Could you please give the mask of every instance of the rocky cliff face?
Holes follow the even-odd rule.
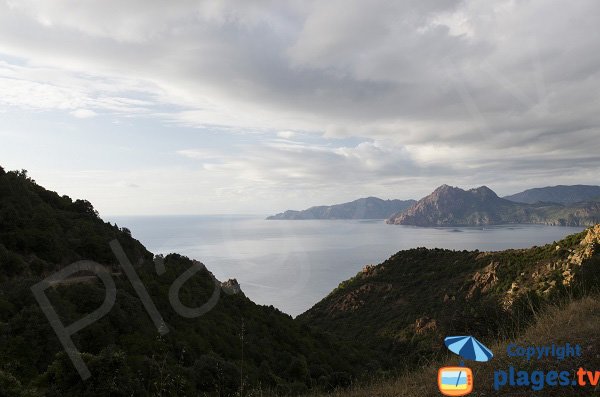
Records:
[[[414,205],[404,212],[391,217],[387,222],[393,224],[399,224],[421,226],[431,226],[486,225],[502,223],[517,223],[528,219],[517,212],[519,205],[500,198],[490,189],[484,186],[466,191],[460,188],[443,185],[435,190],[432,194],[420,200]]]
[[[221,286],[223,291],[228,294],[231,295],[239,294],[245,296],[242,291],[241,287],[236,278],[232,279],[230,279],[224,282],[221,282]]]
[[[528,204],[518,203],[498,197],[492,190],[485,186],[474,189],[466,190],[446,185],[442,185],[431,194],[404,211],[394,215],[386,221],[390,224],[424,226],[477,226],[499,224],[542,224],[572,226],[590,226],[600,221],[600,202],[588,202],[578,203],[568,206],[551,203],[544,203]]]
[[[532,293],[542,297],[547,297],[561,287],[572,287],[585,270],[597,274],[600,270],[600,262],[592,260],[599,253],[600,239],[600,225],[596,225],[588,230],[585,236],[576,247],[566,249],[566,256],[534,266],[521,273],[512,283],[510,287],[504,294],[502,298],[502,305],[505,310],[510,310],[515,301],[526,294]],[[566,248],[556,245],[555,250],[560,251]]]

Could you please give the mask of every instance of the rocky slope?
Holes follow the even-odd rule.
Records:
[[[498,197],[492,190],[484,186],[474,189],[466,190],[446,185],[442,185],[431,194],[422,199],[406,210],[394,215],[386,221],[391,224],[422,226],[475,226],[501,224],[541,224],[579,226],[590,226],[600,221],[600,206],[598,202],[584,202],[566,206],[554,203],[542,203],[530,204],[518,203]]]
[[[392,214],[400,212],[414,204],[415,200],[384,200],[374,197],[368,197],[359,199],[351,202],[329,206],[317,206],[301,211],[290,210],[268,217],[267,220],[295,220],[318,219],[388,219]]]
[[[600,200],[600,186],[586,185],[560,185],[556,186],[529,189],[522,192],[503,197],[506,199],[516,202],[532,204],[539,202],[549,202],[567,205],[579,202]]]
[[[492,190],[484,186],[466,191],[462,189],[446,185],[442,185],[429,195],[422,199],[402,213],[392,216],[387,223],[424,226],[485,225],[503,223],[529,223],[530,217],[522,206],[507,200],[499,198]]]
[[[331,333],[342,339],[359,340],[365,345],[380,352],[379,359],[386,365],[402,358],[406,363],[417,362],[437,356],[444,337],[450,333],[470,334],[493,339],[499,334],[515,332],[515,317],[524,324],[533,318],[532,311],[566,296],[579,296],[600,287],[600,224],[580,233],[541,247],[496,252],[458,251],[419,248],[400,252],[377,266],[367,266],[353,278],[344,282],[324,299],[298,318],[301,322]]]

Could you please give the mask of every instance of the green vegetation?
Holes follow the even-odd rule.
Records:
[[[537,313],[570,297],[577,299],[595,292],[600,284],[600,225],[546,246],[498,252],[460,251],[419,248],[399,252],[378,266],[368,266],[353,278],[345,282],[296,320],[272,307],[256,305],[241,293],[230,295],[223,293],[216,307],[204,316],[189,320],[178,315],[169,304],[169,288],[178,277],[193,265],[193,261],[176,253],[163,257],[166,273],[157,275],[153,256],[126,229],[102,221],[89,202],[58,195],[37,185],[24,171],[6,172],[0,167],[0,362],[0,395],[13,396],[180,396],[189,395],[212,396],[297,395],[339,390],[356,395],[384,395],[406,381],[405,371],[447,358],[442,341],[447,332],[473,334],[487,343],[517,337],[538,318]],[[94,260],[110,269],[118,291],[115,305],[106,316],[72,336],[93,377],[82,382],[29,288],[70,263],[84,259]],[[82,272],[69,282],[45,290],[65,326],[98,309],[106,294],[102,282]],[[123,274],[108,244],[118,239],[170,331],[161,337],[128,278]],[[183,305],[196,308],[208,301],[215,285],[211,274],[205,269],[186,282],[179,292]],[[379,384],[371,388],[345,388],[375,378]]]
[[[344,282],[324,299],[298,318],[300,322],[333,334],[346,341],[358,340],[376,354],[371,364],[381,376],[389,376],[408,368],[440,358],[445,353],[443,338],[449,334],[475,335],[485,341],[494,341],[520,332],[535,319],[534,312],[567,296],[581,297],[599,288],[600,253],[597,246],[600,241],[600,225],[596,227],[541,247],[497,252],[459,251],[419,248],[398,252],[380,265],[367,267],[353,278]]]
[[[98,216],[91,203],[85,200],[75,200],[44,189],[27,176],[27,171],[0,172],[0,260],[2,264],[0,275],[0,282],[15,276],[28,277],[45,275],[63,266],[82,259],[91,259],[106,265],[114,265],[116,261],[107,242],[117,238],[132,261],[152,260],[152,255],[141,244],[115,225],[103,222]]]
[[[597,333],[600,328],[600,296],[590,295],[579,299],[568,299],[547,307],[535,315],[535,321],[520,334],[488,345],[496,355],[490,363],[467,362],[468,366],[474,370],[474,389],[473,396],[535,395],[544,396],[572,396],[595,395],[597,388],[590,386],[584,388],[574,387],[547,387],[535,394],[527,387],[508,387],[495,391],[493,387],[493,371],[497,369],[505,369],[512,365],[521,370],[539,370],[543,371],[560,370],[575,371],[581,366],[592,371],[600,368],[600,340]],[[457,366],[456,356],[447,354],[435,361],[422,365],[413,367],[410,372],[390,379],[383,379],[374,378],[367,382],[329,393],[311,393],[305,397],[396,397],[400,395],[408,395],[416,397],[436,397],[440,395],[436,382],[438,368],[446,366]],[[555,359],[536,360],[531,362],[506,356],[506,349],[511,342],[523,346],[546,346],[554,343],[558,345],[568,343],[581,345],[584,350],[582,358],[568,358],[557,363]]]
[[[223,293],[216,307],[206,315],[193,319],[181,318],[171,307],[167,293],[174,280],[192,265],[192,260],[174,253],[163,259],[167,272],[157,276],[152,255],[124,229],[102,221],[89,202],[71,199],[43,189],[27,176],[25,171],[0,172],[0,341],[0,395],[14,396],[39,395],[56,396],[153,395],[168,396],[199,395],[234,396],[244,389],[246,396],[254,390],[272,391],[287,395],[301,393],[316,388],[326,390],[347,384],[365,369],[360,349],[340,343],[333,337],[300,324],[275,308],[256,305],[242,294],[230,295]],[[90,259],[111,268],[117,288],[117,301],[108,315],[72,336],[92,374],[91,379],[82,382],[30,290],[30,286],[69,264],[80,259]],[[106,295],[101,281],[89,276],[87,281],[53,287],[45,291],[64,324],[70,324],[98,308]],[[108,243],[114,238],[121,243],[170,330],[165,336],[160,336],[127,277],[122,274]],[[204,271],[191,278],[180,291],[181,302],[191,308],[204,304],[213,292],[214,284],[208,272]]]

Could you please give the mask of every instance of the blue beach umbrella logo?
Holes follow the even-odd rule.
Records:
[[[447,396],[464,396],[471,393],[473,389],[473,373],[471,369],[464,366],[464,362],[461,360],[459,366],[453,367],[444,367],[439,369],[438,374],[438,386],[441,393]],[[472,336],[450,336],[445,338],[444,343],[448,349],[459,356],[464,360],[469,360],[481,362],[486,362],[493,358],[493,352]]]
[[[451,336],[445,338],[444,343],[449,350],[466,360],[471,360],[481,362],[486,362],[493,358],[493,352],[475,338],[471,336]]]

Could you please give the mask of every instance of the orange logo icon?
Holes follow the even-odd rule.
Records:
[[[465,367],[441,367],[438,372],[438,386],[441,393],[447,396],[463,396],[472,392],[473,388],[473,378],[472,369]]]

